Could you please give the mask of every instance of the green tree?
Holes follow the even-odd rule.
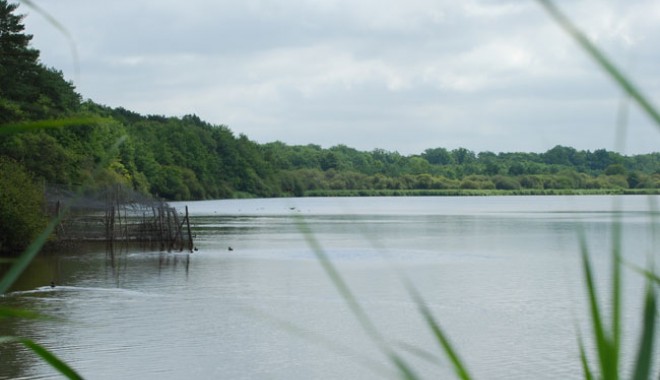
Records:
[[[427,160],[430,164],[441,165],[449,165],[454,163],[454,158],[448,150],[444,148],[433,148],[431,149],[426,149],[421,157]]]
[[[47,220],[44,214],[44,205],[43,190],[35,182],[29,173],[18,163],[5,157],[0,157],[0,252],[19,252],[26,247],[39,232],[45,227]]]
[[[29,46],[32,36],[24,33],[23,16],[14,14],[18,5],[9,3],[5,0],[0,0],[0,122],[4,122],[18,119],[23,116],[20,103],[29,95],[29,84],[35,82],[36,71],[35,69],[38,65],[39,52]]]
[[[627,175],[627,171],[625,167],[621,164],[611,164],[605,169],[604,174],[609,176],[616,175]]]
[[[458,148],[451,151],[454,162],[460,165],[467,164],[474,162],[476,159],[475,153],[465,148]]]
[[[0,0],[0,123],[29,119],[39,119],[55,117],[64,112],[74,111],[78,109],[80,102],[80,96],[75,93],[73,85],[64,79],[61,72],[44,67],[39,61],[39,51],[30,47],[31,35],[24,33],[23,15],[16,15],[17,4],[12,4],[5,0]]]

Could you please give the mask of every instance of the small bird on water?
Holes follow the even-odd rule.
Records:
[[[233,251],[233,249],[230,245],[228,248],[228,251]]]
[[[56,285],[55,285],[54,281],[51,281],[50,283],[50,287],[53,288],[55,288]]]

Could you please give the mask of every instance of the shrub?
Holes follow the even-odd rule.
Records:
[[[514,178],[503,176],[496,176],[493,180],[495,184],[495,188],[497,189],[504,190],[516,190],[521,188],[520,183]]]
[[[0,251],[12,253],[21,251],[36,237],[47,224],[47,219],[44,213],[44,199],[43,192],[35,182],[31,175],[17,162],[5,157],[0,157]]]

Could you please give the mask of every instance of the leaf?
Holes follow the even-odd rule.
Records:
[[[31,0],[20,0],[20,1],[40,14],[50,23],[64,35],[68,42],[71,52],[73,59],[75,76],[79,78],[80,71],[79,62],[79,58],[75,42],[73,37],[65,27],[49,13],[47,12],[37,5]]]
[[[49,318],[38,313],[26,310],[4,307],[0,307],[0,319],[9,318],[33,319],[45,319]]]
[[[584,375],[585,380],[593,380],[593,375],[591,372],[586,355],[584,347],[584,345],[581,338],[580,339],[579,345],[580,353],[580,357]]]
[[[431,329],[436,339],[442,348],[452,364],[457,377],[464,380],[467,380],[471,378],[466,368],[459,357],[456,351],[451,344],[449,340],[442,330],[424,301],[421,296],[413,286],[406,280],[406,286],[411,296],[418,307],[427,324]]]
[[[84,379],[78,373],[48,350],[42,346],[31,340],[22,338],[19,338],[18,341],[31,350],[39,356],[57,370],[63,375],[69,379]]]
[[[68,379],[84,379],[78,373],[48,350],[30,339],[8,336],[0,336],[0,344],[13,343],[21,343],[40,357]]]
[[[580,234],[580,243],[582,256],[584,275],[587,287],[591,314],[591,322],[596,341],[596,347],[601,371],[601,375],[604,379],[611,378],[617,378],[617,373],[612,373],[611,366],[612,354],[611,345],[606,335],[603,325],[592,272],[591,266],[589,262],[588,253],[584,234]]]
[[[633,379],[638,380],[645,380],[649,378],[650,373],[653,362],[652,357],[655,332],[656,302],[655,292],[651,283],[649,283],[645,294],[643,325],[642,333],[640,339],[639,346]]]
[[[307,243],[319,261],[322,267],[331,280],[333,284],[349,307],[349,308],[370,338],[374,341],[379,348],[399,370],[402,376],[407,379],[412,380],[418,378],[404,360],[397,355],[387,344],[385,340],[373,323],[335,267],[322,247],[302,217],[298,215],[297,220],[299,229],[305,238]]]
[[[22,253],[4,276],[0,280],[0,294],[3,294],[7,292],[11,286],[39,252],[41,248],[46,242],[51,234],[62,219],[64,214],[63,213],[52,219],[45,229],[33,240],[26,250]]]

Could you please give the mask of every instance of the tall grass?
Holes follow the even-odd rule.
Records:
[[[621,275],[623,264],[621,249],[621,225],[619,220],[614,222],[611,259],[612,263],[612,276],[611,320],[608,326],[603,319],[604,309],[598,299],[591,265],[589,261],[589,252],[583,235],[581,235],[581,247],[582,263],[589,301],[591,322],[595,343],[599,373],[594,372],[587,359],[583,342],[579,342],[582,362],[585,378],[619,379],[621,375],[620,361],[622,348],[621,339],[621,310],[622,306]],[[550,0],[537,0],[540,4],[555,21],[631,99],[654,123],[660,129],[660,112],[631,80],[601,50],[597,48],[573,22]],[[653,362],[652,358],[657,318],[656,297],[653,281],[658,282],[651,260],[650,269],[646,271],[647,283],[644,299],[644,308],[642,318],[642,328],[639,340],[636,359],[633,364],[633,379],[649,379],[652,375]]]

